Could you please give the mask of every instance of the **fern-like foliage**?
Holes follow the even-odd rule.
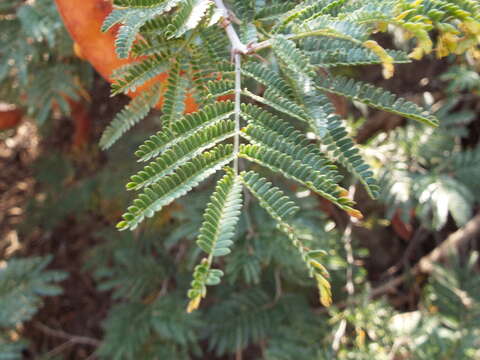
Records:
[[[77,101],[85,94],[91,81],[92,72],[88,65],[76,58],[73,52],[72,41],[64,28],[54,2],[47,0],[41,0],[30,3],[15,1],[2,1],[0,8],[0,97],[2,101],[13,104],[22,109],[40,125],[44,124],[55,109],[60,111],[62,115],[68,115],[70,111],[70,104],[66,99]]]
[[[235,174],[232,169],[227,169],[227,173],[222,180],[219,181],[207,207],[204,214],[204,219],[197,242],[198,246],[209,256],[203,259],[200,264],[196,266],[188,295],[190,302],[187,311],[191,312],[199,307],[200,302],[206,295],[206,285],[218,285],[223,274],[221,270],[211,268],[214,258],[227,255],[231,252],[230,248],[233,243],[232,239],[235,235],[236,227],[240,216],[242,204],[242,188],[239,176]]]
[[[112,95],[117,95],[115,94],[134,92],[137,88],[153,78],[159,75],[167,70],[167,65],[168,54],[162,53],[161,55],[157,54],[153,56],[132,64],[118,70],[114,75],[115,80],[111,88]]]
[[[415,104],[402,98],[398,98],[393,94],[385,90],[373,86],[373,85],[360,82],[344,77],[339,76],[337,77],[327,77],[319,80],[316,85],[319,89],[338,94],[347,97],[352,100],[362,102],[372,107],[393,113],[422,122],[432,126],[438,126],[438,122],[436,118]]]
[[[161,91],[160,86],[156,84],[139,96],[130,101],[121,112],[117,114],[110,124],[105,130],[100,141],[100,146],[104,149],[108,149],[125,133],[136,124],[147,116],[150,111],[160,99]]]
[[[258,145],[242,145],[239,155],[242,157],[266,167],[274,172],[280,173],[286,177],[295,181],[306,187],[329,200],[342,209],[353,216],[361,218],[361,214],[351,207],[355,204],[351,200],[345,197],[346,192],[341,188],[319,172],[304,164],[299,160],[295,160],[292,156],[273,149],[269,149]]]
[[[370,49],[362,45],[358,45],[352,44],[345,40],[337,39],[325,39],[321,41],[314,38],[306,38],[301,42],[301,46],[309,57],[312,64],[326,68],[338,66],[354,66],[374,64],[382,64],[382,59]],[[411,62],[407,53],[397,50],[386,50],[386,54],[392,58],[393,63],[406,63]]]
[[[10,260],[0,271],[0,296],[2,300],[3,307],[0,313],[0,327],[12,327],[31,318],[41,303],[41,296],[49,295],[53,296],[61,293],[61,288],[56,283],[65,279],[66,274],[62,272],[50,271],[45,271],[46,266],[50,263],[51,258],[31,258],[27,259]]]
[[[163,130],[152,136],[143,144],[139,148],[135,154],[140,158],[140,161],[147,161],[184,140],[188,139],[204,128],[215,124],[230,117],[234,111],[234,105],[230,102],[219,102],[205,108],[197,113],[187,115],[183,118],[172,124],[172,126]]]
[[[188,31],[197,27],[198,25],[207,14],[209,9],[213,6],[213,2],[209,0],[186,0],[182,5],[179,11],[177,12],[167,30],[168,36],[172,38],[178,38],[185,34]]]
[[[122,8],[116,9],[108,16],[101,30],[106,31],[116,24],[120,23],[121,25],[118,31],[116,42],[117,53],[120,58],[124,58],[128,57],[134,42],[136,36],[141,27],[148,21],[168,12],[179,4],[183,0],[156,1],[155,1],[128,1],[122,2]]]
[[[120,57],[139,56],[138,62],[117,72],[113,93],[129,92],[167,70],[168,74],[164,96],[162,128],[143,143],[136,153],[140,161],[149,163],[133,177],[126,188],[142,192],[131,205],[118,226],[121,230],[134,229],[142,222],[232,162],[225,175],[218,183],[205,213],[197,244],[208,254],[195,269],[191,286],[189,311],[197,308],[206,291],[206,286],[218,284],[223,272],[218,268],[213,269],[214,258],[229,253],[240,211],[242,187],[249,189],[292,242],[320,288],[322,302],[327,306],[331,301],[326,269],[317,261],[320,254],[305,247],[286,220],[295,207],[278,188],[246,168],[248,159],[254,168],[260,166],[293,182],[292,186],[308,189],[331,202],[351,216],[363,218],[342,184],[343,176],[334,163],[339,163],[363,184],[371,197],[378,197],[379,189],[370,167],[326,93],[333,93],[367,105],[433,126],[438,125],[436,117],[420,107],[385,90],[336,73],[339,66],[382,65],[385,79],[394,76],[395,63],[404,63],[430,52],[433,46],[427,21],[453,22],[470,34],[476,33],[476,7],[465,0],[447,7],[442,1],[433,1],[431,8],[419,1],[382,1],[364,2],[351,0],[293,1],[229,1],[234,17],[222,1],[190,0],[115,0],[116,7],[105,21],[104,30],[120,23],[117,39],[117,51]],[[386,30],[389,23],[416,37],[417,47],[409,57],[405,52],[381,47],[371,36],[376,32]],[[198,112],[182,115],[187,94],[197,101]],[[456,24],[460,18],[464,25]]]
[[[120,230],[135,229],[145,218],[149,218],[176,199],[186,194],[202,181],[214,173],[233,160],[233,149],[231,145],[219,145],[211,151],[197,156],[190,161],[178,168],[176,172],[171,175],[163,177],[152,185],[144,190],[128,209],[128,212],[123,215],[124,220],[117,225]]]
[[[42,305],[44,296],[54,296],[60,294],[63,290],[56,284],[66,278],[66,274],[62,272],[47,270],[45,269],[51,261],[50,257],[40,258],[33,257],[24,259],[12,259],[5,263],[0,270],[0,301],[2,304],[0,311],[0,359],[21,359],[21,352],[25,346],[24,342],[18,341],[14,341],[9,334],[17,328],[24,322],[30,320]]]
[[[132,182],[127,184],[127,189],[133,189],[138,190],[145,186],[148,186],[165,176],[175,172],[178,167],[201,153],[205,150],[233,136],[235,125],[233,121],[226,121],[224,120],[218,123],[201,130],[184,140],[179,142],[163,153],[136,175],[131,178]]]
[[[180,70],[181,72],[180,64],[174,64],[169,73],[167,88],[164,97],[163,115],[161,119],[164,126],[169,126],[170,123],[181,117],[184,111],[186,94],[188,83],[186,79],[180,76]]]
[[[318,261],[319,257],[326,255],[325,251],[317,250],[311,250],[304,246],[292,226],[287,223],[287,220],[298,211],[298,207],[278,188],[274,186],[259,175],[251,171],[247,173],[242,173],[242,180],[247,187],[259,201],[261,206],[267,211],[278,224],[278,228],[287,235],[301,256],[311,276],[316,278],[320,294],[320,299],[323,305],[330,306],[332,301],[331,290],[328,280],[329,276],[327,269]]]

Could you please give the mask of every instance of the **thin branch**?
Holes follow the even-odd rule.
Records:
[[[352,232],[353,220],[351,217],[343,234],[343,239],[344,246],[346,253],[347,264],[346,275],[346,288],[348,296],[351,297],[355,294],[355,290],[353,276],[353,271],[355,266],[354,261],[353,249],[352,244]],[[355,196],[356,190],[356,185],[354,184],[349,187],[349,198],[353,200]]]
[[[352,236],[353,218],[350,217],[343,234],[342,240],[346,254],[347,265],[346,274],[346,288],[348,296],[348,302],[352,299],[355,294],[355,289],[353,275],[355,264],[352,242]],[[332,344],[332,350],[337,354],[340,348],[341,341],[344,336],[346,332],[347,326],[347,319],[342,319],[338,328],[334,335],[334,338]],[[353,200],[355,196],[356,190],[356,182],[350,186],[349,191],[349,198]]]
[[[435,249],[427,255],[422,258],[412,270],[410,274],[416,275],[421,273],[426,274],[430,274],[433,270],[434,264],[448,257],[453,250],[457,249],[467,243],[474,238],[480,233],[480,212],[464,226],[451,235]],[[391,280],[385,284],[373,289],[371,297],[376,297],[388,292],[404,282],[407,278],[407,274],[404,274]]]
[[[226,7],[223,2],[223,0],[215,0],[215,3],[218,9],[219,9],[223,12],[224,22],[224,27],[228,37],[232,46],[232,53],[237,54],[235,53],[245,54],[249,53],[249,49],[246,45],[242,43],[235,29],[231,23],[230,17],[230,11]]]
[[[235,63],[235,121],[235,125],[234,148],[234,171],[237,176],[238,174],[239,170],[238,158],[240,139],[239,140],[240,128],[240,123],[241,101],[241,57],[240,53],[234,53]]]
[[[280,269],[278,268],[276,268],[274,272],[275,286],[275,294],[274,303],[277,303],[280,299],[282,295],[282,283]]]
[[[422,258],[412,270],[407,274],[403,274],[390,280],[386,283],[375,288],[369,293],[369,299],[377,298],[389,292],[405,282],[409,278],[415,275],[422,274],[430,274],[433,270],[435,264],[445,259],[455,250],[466,244],[480,234],[480,212],[475,217],[470,220],[465,226],[459,229],[454,233],[448,236],[449,237],[430,253]],[[335,308],[342,309],[360,302],[361,300],[355,297],[353,300],[340,303],[335,305]],[[317,313],[324,313],[329,310],[326,308],[320,308],[315,311]]]
[[[235,356],[235,360],[242,360],[243,358],[243,352],[241,348],[238,348],[236,351]]]
[[[250,51],[247,46],[243,44],[231,22],[232,15],[223,2],[223,0],[215,0],[216,7],[224,13],[224,21],[223,26],[230,41],[232,47],[231,51],[235,64],[235,113],[234,117],[235,123],[234,150],[234,156],[233,165],[235,174],[238,175],[239,171],[239,162],[238,157],[240,142],[240,124],[241,102],[241,96],[242,92],[241,85],[241,54],[246,54]]]
[[[266,40],[259,43],[254,43],[246,45],[241,41],[236,31],[231,22],[232,17],[231,13],[222,0],[215,0],[216,7],[223,12],[224,21],[223,25],[232,46],[232,53],[238,53],[246,55],[249,54],[253,54],[263,49],[272,47],[273,43],[271,39]],[[294,34],[285,35],[286,38],[292,40],[296,40],[312,36],[325,36],[343,39],[351,41],[352,43],[361,44],[361,42],[348,36],[333,32],[327,29],[320,29]]]
[[[47,358],[45,359],[52,358],[60,354],[69,347],[74,345],[74,343],[69,340],[65,342],[51,350],[42,356],[42,357]]]
[[[247,228],[247,235],[246,237],[247,241],[253,238],[256,234],[256,232],[251,218],[250,211],[250,207],[249,207],[251,200],[251,195],[249,191],[245,188],[244,189],[244,211],[243,211]]]
[[[332,342],[332,350],[336,353],[339,351],[342,338],[343,338],[346,332],[347,326],[347,321],[344,319],[342,319],[338,328],[334,335],[334,338]]]
[[[389,276],[394,274],[403,267],[408,266],[408,262],[412,253],[416,247],[426,239],[429,234],[429,232],[422,227],[419,227],[412,239],[410,241],[401,259],[394,265],[389,268],[386,272]]]
[[[67,343],[86,345],[97,347],[102,343],[98,340],[93,338],[83,336],[73,335],[67,333],[61,330],[53,329],[39,322],[35,322],[35,327],[47,335],[67,340]]]

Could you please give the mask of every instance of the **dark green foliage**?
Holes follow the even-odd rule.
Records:
[[[164,206],[168,205],[178,198],[184,195],[194,187],[227,164],[233,160],[233,150],[231,145],[219,145],[213,150],[194,157],[191,161],[179,167],[176,172],[171,175],[164,176],[149,187],[144,190],[128,209],[128,212],[123,215],[124,220],[116,226],[121,230],[134,229],[146,218],[153,217],[155,213],[161,210]]]
[[[178,306],[179,297],[172,296],[155,299],[153,303],[147,305],[140,302],[135,302],[119,305],[113,309],[108,320],[105,324],[107,333],[104,343],[97,352],[102,358],[115,359],[130,359],[142,354],[143,359],[156,359],[160,356],[175,359],[189,359],[188,346],[194,346],[195,337],[194,330],[198,325],[198,320],[190,315],[186,314],[184,310]],[[130,326],[124,326],[127,322]]]
[[[214,125],[220,121],[227,119],[233,114],[233,104],[230,102],[219,102],[207,107],[197,113],[188,115],[172,124],[172,126],[163,130],[152,136],[143,144],[135,154],[142,161],[147,161],[172,147],[182,141],[192,138],[198,131],[203,129],[208,126]]]
[[[163,177],[172,173],[181,165],[191,160],[206,149],[214,146],[218,143],[233,136],[234,126],[234,122],[227,120],[223,120],[218,123],[205,128],[188,138],[174,145],[148,165],[141,171],[131,177],[132,182],[127,184],[127,189],[133,189],[138,190],[154,183]]]
[[[167,66],[169,53],[161,53],[135,63],[127,65],[115,72],[114,76],[116,80],[112,86],[112,95],[133,92],[140,86],[149,80],[162,73],[167,69]]]
[[[361,83],[345,77],[328,77],[318,81],[315,85],[322,90],[335,93],[366,104],[373,107],[419,121],[423,122],[429,125],[437,126],[438,122],[435,117],[411,102],[398,98],[394,95],[383,89],[377,88],[372,85]]]
[[[263,178],[253,172],[242,174],[242,179],[247,187],[259,201],[261,206],[267,211],[278,224],[279,230],[286,234],[292,242],[293,246],[297,249],[311,276],[316,278],[320,292],[320,299],[323,305],[327,307],[331,305],[331,293],[330,286],[328,282],[329,275],[327,269],[317,261],[327,253],[322,250],[311,250],[303,244],[296,231],[293,227],[286,222],[292,215],[296,213],[299,209],[281,190],[273,186]]]
[[[251,284],[251,288],[245,288],[243,276],[227,271],[222,279],[223,286],[209,288],[209,296],[205,299],[207,310],[189,314],[185,311],[185,294],[177,290],[190,288],[190,266],[185,266],[184,261],[191,263],[201,256],[194,247],[189,247],[181,263],[176,258],[179,241],[195,241],[197,224],[189,227],[190,220],[207,200],[205,193],[196,192],[186,201],[179,200],[180,210],[170,212],[175,222],[157,230],[149,229],[135,240],[130,232],[121,233],[121,238],[109,231],[101,235],[111,239],[96,249],[90,263],[96,267],[101,288],[115,291],[115,298],[123,302],[113,308],[105,325],[106,335],[100,351],[101,358],[132,358],[136,357],[151,358],[160,355],[189,359],[213,356],[208,353],[201,354],[199,345],[206,340],[209,345],[202,350],[220,354],[225,354],[244,349],[268,338],[275,337],[279,334],[278,326],[289,329],[293,321],[298,321],[296,314],[303,313],[306,308],[301,296],[296,296],[288,290],[277,303],[273,300],[272,272],[263,266],[269,264],[274,268],[284,268],[281,282],[292,282],[309,293],[312,289],[311,283],[304,280],[305,266],[300,256],[292,256],[292,247],[268,214],[255,203],[250,204],[253,226],[259,230],[250,240],[242,220],[232,238],[231,253],[226,258],[230,264],[245,268],[245,262],[239,262],[238,254],[251,252],[245,260],[261,259],[262,266],[257,274],[263,286]],[[324,222],[317,211],[300,210],[304,220],[312,216],[312,223],[295,223],[298,238],[306,245],[313,248],[327,247],[327,241],[335,242],[334,237],[325,236],[319,224]],[[219,183],[227,192],[230,185],[231,169],[229,174]],[[207,307],[209,300],[221,296],[223,300]],[[222,264],[222,257],[215,257],[217,265]],[[230,209],[234,210],[238,203],[232,202]],[[219,197],[215,194],[212,198],[212,205]],[[238,328],[242,329],[241,336],[237,335]],[[230,319],[219,323],[219,318]],[[238,198],[238,193],[230,198]],[[230,224],[231,229],[235,228],[234,224]],[[321,321],[314,321],[319,326]]]
[[[100,146],[104,149],[110,148],[120,137],[137,123],[147,116],[151,109],[159,101],[161,93],[160,92],[160,85],[154,85],[137,97],[131,100],[129,104],[119,113],[116,116],[105,130],[100,141]]]
[[[69,114],[70,107],[66,99],[78,100],[88,87],[91,81],[92,70],[73,55],[73,44],[63,27],[54,2],[47,0],[41,0],[30,3],[21,3],[17,0],[4,2],[0,6],[0,99],[4,102],[9,102],[25,109],[39,124],[43,124],[50,116],[53,109],[57,104],[62,114]]]
[[[233,239],[239,219],[242,207],[242,190],[241,181],[238,175],[235,175],[232,169],[226,169],[227,174],[217,183],[215,191],[212,195],[203,216],[204,220],[197,239],[197,244],[209,257],[202,259],[200,264],[196,266],[188,296],[191,300],[188,310],[189,313],[197,309],[202,298],[206,297],[206,285],[212,286],[219,284],[223,275],[223,271],[216,269],[211,269],[213,262],[216,257],[226,256],[231,252],[230,248],[233,244]]]
[[[62,272],[46,270],[47,265],[51,262],[51,258],[36,258],[33,257],[24,259],[13,259],[3,263],[2,268],[0,268],[0,304],[2,305],[0,309],[0,359],[20,359],[22,351],[26,345],[24,341],[18,342],[11,339],[11,333],[20,324],[31,319],[43,304],[42,297],[59,295],[63,290],[56,284],[66,278],[66,274]]]
[[[130,52],[137,33],[143,25],[152,19],[166,13],[179,4],[182,0],[155,1],[147,1],[129,2],[129,5],[121,4],[130,8],[122,8],[114,10],[105,21],[102,30],[104,31],[108,30],[113,26],[119,23],[121,24],[118,33],[115,44],[117,53],[120,58],[127,58]]]
[[[303,164],[300,160],[296,160],[290,156],[279,151],[271,149],[265,149],[257,145],[246,145],[241,147],[240,152],[240,156],[249,160],[255,162],[264,166],[275,172],[278,172],[288,178],[296,181],[313,191],[324,197],[346,211],[352,211],[353,202],[342,196],[342,189],[321,173],[313,169],[309,165]]]
[[[61,294],[61,288],[54,284],[64,279],[66,275],[64,273],[52,271],[44,271],[46,267],[51,260],[50,258],[30,258],[26,259],[11,260],[1,269],[0,276],[0,296],[3,305],[0,314],[0,326],[4,328],[12,327],[16,324],[30,319],[37,309],[41,304],[41,296],[51,296]]]

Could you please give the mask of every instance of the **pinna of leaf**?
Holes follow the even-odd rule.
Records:
[[[136,152],[140,162],[148,162],[142,170],[132,176],[126,189],[140,192],[117,226],[121,230],[131,230],[220,170],[226,173],[217,184],[204,213],[197,244],[206,255],[195,268],[188,296],[188,312],[196,310],[207,293],[207,287],[219,284],[224,273],[215,266],[215,260],[230,253],[242,208],[243,191],[248,190],[276,222],[279,231],[284,233],[298,253],[310,275],[318,284],[321,304],[328,307],[332,302],[328,271],[319,261],[326,253],[320,250],[312,250],[304,243],[290,220],[299,208],[283,191],[253,170],[240,170],[239,160],[243,159],[278,174],[323,197],[353,217],[363,218],[348,193],[340,184],[342,177],[332,161],[337,161],[361,182],[372,197],[377,197],[379,189],[369,165],[365,162],[325,92],[331,92],[382,110],[435,126],[436,118],[415,104],[377,87],[340,76],[319,76],[318,68],[340,65],[380,64],[386,78],[393,76],[394,62],[408,62],[408,54],[385,50],[369,37],[376,28],[363,25],[359,16],[349,18],[348,1],[332,6],[314,5],[309,1],[300,1],[286,16],[269,17],[258,19],[260,26],[271,31],[266,36],[254,27],[239,26],[240,34],[222,0],[116,0],[114,9],[104,22],[104,30],[119,25],[116,41],[117,53],[124,58],[133,53],[141,57],[139,62],[118,72],[115,88],[130,89],[146,84],[160,72],[172,72],[166,93],[162,129],[145,141]],[[190,114],[183,114],[187,88],[198,101],[199,110]],[[131,125],[129,113],[124,113],[118,121],[118,136]],[[313,132],[322,147],[308,139],[305,134],[297,129],[299,124]],[[273,60],[271,67],[258,62],[257,52]],[[141,101],[149,104],[156,103],[155,91],[144,96]],[[242,78],[248,78],[258,85],[256,89],[242,87]],[[259,10],[263,15],[270,11],[268,3],[259,9],[250,4],[252,14]],[[217,99],[226,95],[235,97],[233,102]],[[351,56],[340,54],[350,48],[356,49]],[[357,10],[367,12],[371,9],[366,6]],[[234,61],[234,66],[227,61],[230,56]]]

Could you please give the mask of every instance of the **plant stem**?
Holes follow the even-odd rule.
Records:
[[[248,54],[252,54],[264,49],[272,46],[272,40],[270,39],[254,44],[248,44],[248,46],[242,43],[235,29],[229,19],[229,11],[224,4],[222,0],[215,0],[215,3],[218,9],[222,11],[226,20],[226,25],[224,25],[225,30],[232,46],[232,53]],[[361,44],[361,42],[348,36],[325,29],[319,29],[295,34],[284,35],[288,40],[296,40],[311,36],[324,36],[349,40],[353,43]]]
[[[234,108],[235,114],[235,125],[234,148],[234,171],[237,176],[239,171],[238,161],[239,163],[238,157],[240,141],[239,137],[240,131],[240,123],[241,101],[241,54],[235,52],[234,56],[235,60],[235,110]]]
[[[235,29],[229,19],[229,11],[224,4],[222,0],[215,0],[216,7],[224,13],[225,22],[223,26],[230,41],[232,47],[231,51],[235,64],[235,117],[234,156],[233,165],[235,174],[238,175],[239,171],[239,162],[238,157],[240,142],[240,124],[241,102],[241,54],[245,54],[249,53],[249,49],[240,39]]]
[[[232,53],[236,54],[237,53],[243,54],[247,54],[249,51],[248,47],[242,43],[234,27],[230,22],[229,17],[229,11],[224,4],[222,0],[215,0],[215,3],[218,9],[219,9],[224,13],[224,17],[226,21],[226,25],[224,27],[228,37],[232,46]]]
[[[352,241],[352,219],[350,218],[346,228],[342,237],[346,254],[347,263],[346,276],[346,288],[349,299],[355,295],[355,291],[353,275],[355,263],[353,252]],[[356,183],[350,186],[349,193],[349,198],[353,200],[355,196],[356,190]]]
[[[241,54],[245,55],[254,53],[262,49],[267,48],[272,46],[272,41],[271,39],[255,44],[246,45],[242,42],[230,20],[231,18],[229,11],[222,0],[214,0],[217,8],[223,12],[224,21],[222,25],[224,28],[228,37],[232,48],[231,51],[235,64],[235,120],[234,151],[234,157],[233,164],[234,172],[237,176],[239,172],[239,161],[238,157],[240,142],[240,124],[241,102]],[[336,37],[343,37],[338,34],[333,33],[322,28],[321,30],[311,31],[298,34],[292,34],[287,36],[288,39],[298,39],[309,36],[320,35]]]

